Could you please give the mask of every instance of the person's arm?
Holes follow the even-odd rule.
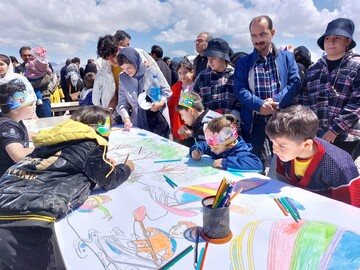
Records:
[[[18,162],[24,158],[29,154],[33,152],[34,148],[34,147],[25,148],[21,143],[9,143],[5,148],[6,151],[10,157],[14,162]]]
[[[129,113],[128,111],[129,109],[129,103],[126,96],[125,89],[125,84],[124,86],[123,81],[120,77],[119,87],[118,98],[118,102],[116,106],[116,110],[117,112],[122,118],[125,124],[128,123],[130,124],[129,128],[132,126]],[[124,74],[120,76],[129,76],[126,74]]]
[[[347,133],[347,131],[357,125],[359,121],[360,115],[360,73],[359,71],[350,86],[342,86],[345,87],[349,87],[348,94],[349,92],[350,97],[346,104],[337,115],[333,120],[331,124],[330,131],[337,135],[343,133]],[[338,98],[341,99],[341,97]]]
[[[249,81],[249,71],[247,68],[247,60],[246,62],[247,57],[245,57],[237,61],[235,70],[234,75],[234,93],[237,99],[242,105],[247,107],[251,110],[260,112],[260,108],[265,102],[255,95],[250,88],[248,81]],[[251,76],[250,80],[254,80],[253,76]]]
[[[291,105],[295,97],[299,94],[300,90],[300,84],[301,82],[298,67],[293,54],[288,52],[285,56],[284,54],[283,72],[287,72],[287,84],[283,86],[283,87],[279,93],[273,97],[274,101],[279,103],[279,108],[284,108]],[[282,76],[282,74],[279,74],[280,79]],[[278,69],[280,73],[282,69]]]
[[[97,147],[89,156],[86,160],[84,168],[86,175],[94,182],[99,186],[107,190],[115,189],[120,185],[127,180],[131,173],[131,167],[126,164],[118,164],[114,166],[113,164],[110,165],[111,162],[105,162],[102,157],[103,157],[103,147]]]
[[[260,173],[263,169],[263,166],[259,158],[254,154],[250,152],[245,151],[240,153],[236,153],[236,155],[229,156],[225,158],[222,159],[222,167],[223,169],[227,169],[232,168],[230,169],[247,170],[251,170],[260,171]]]
[[[103,81],[102,74],[100,73],[104,72],[101,70],[96,74],[93,87],[92,96],[92,103],[97,106],[101,106],[101,97],[103,89]]]

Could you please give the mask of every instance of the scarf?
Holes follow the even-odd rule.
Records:
[[[131,90],[137,94],[138,97],[144,90],[144,77],[146,70],[146,66],[142,62],[141,58],[139,54],[135,49],[128,47],[120,49],[122,50],[118,53],[123,55],[133,64],[137,71],[133,77],[128,76],[125,72],[122,78],[122,83],[127,86],[125,87],[128,91]],[[138,116],[135,122],[133,120],[133,124],[138,127],[149,130],[146,114],[146,110],[145,112],[139,105],[137,113]]]

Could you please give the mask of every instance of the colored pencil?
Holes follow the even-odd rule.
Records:
[[[203,247],[201,250],[198,262],[196,266],[196,270],[200,270],[203,259],[204,253],[205,248]]]
[[[285,198],[279,198],[279,200],[284,206],[285,204],[285,207],[288,211],[294,220],[298,223],[298,218],[296,214],[292,208],[288,203]]]
[[[176,256],[168,262],[158,269],[161,270],[166,270],[171,268],[169,267],[171,267],[184,257],[193,249],[193,246],[191,245],[186,248],[186,249],[181,252]]]
[[[227,183],[227,181],[225,177],[222,180],[220,185],[218,189],[213,203],[212,208],[215,208],[219,199],[219,198],[223,193],[226,187]]]
[[[126,163],[128,159],[130,154],[129,153],[126,157],[126,158],[124,162],[125,163]]]
[[[200,270],[202,270],[204,265],[205,260],[208,247],[208,244],[210,243],[206,242],[205,248],[201,263]]]
[[[199,236],[199,227],[196,227],[196,238],[195,243],[194,258],[194,268],[197,268],[198,260],[198,252]]]
[[[170,162],[174,162],[181,161],[181,159],[168,159],[166,160],[157,160],[153,162],[155,163],[159,163]]]
[[[164,175],[165,179],[175,187],[178,187],[178,185],[168,177],[169,176]]]
[[[285,198],[288,202],[295,212],[298,218],[301,219],[300,214],[298,210],[289,197],[285,197]]]
[[[142,150],[142,147],[140,147],[138,154],[140,154]]]
[[[227,170],[230,171],[242,173],[260,173],[263,171],[261,170],[245,170],[233,168],[229,168],[228,166]]]
[[[274,199],[274,200],[286,217],[287,215],[288,217],[288,213],[281,203],[280,204],[279,199],[275,198]]]
[[[243,191],[243,188],[239,188],[235,194],[230,197],[229,202],[230,203],[237,195]]]
[[[196,145],[196,149],[199,153],[199,151],[198,143],[196,137],[194,137],[195,147]]]

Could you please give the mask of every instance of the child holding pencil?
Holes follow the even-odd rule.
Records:
[[[235,117],[231,114],[227,114],[222,117],[211,120],[207,125],[205,129],[205,137],[206,141],[201,141],[191,147],[190,152],[191,157],[196,160],[200,160],[203,154],[210,155],[212,159],[215,159],[213,165],[214,167],[227,170],[262,171],[262,164],[259,158],[251,152],[252,148],[251,145],[246,143],[238,134]]]
[[[56,255],[56,238],[53,233],[54,221],[70,213],[85,202],[93,189],[97,186],[105,190],[111,190],[116,188],[127,180],[134,168],[133,163],[128,159],[124,165],[106,159],[110,126],[110,112],[98,106],[85,106],[74,112],[69,119],[48,130],[43,130],[32,137],[35,147],[34,151],[18,163],[10,167],[0,179],[0,254],[0,269],[63,269]]]

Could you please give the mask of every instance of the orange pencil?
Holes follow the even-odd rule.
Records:
[[[226,186],[226,182],[227,182],[226,178],[224,177],[222,180],[220,185],[218,189],[213,203],[212,208],[215,208],[215,204],[216,205],[218,200],[221,195],[222,193],[223,195],[223,191]]]
[[[240,193],[243,191],[243,188],[239,188],[236,193],[232,196],[231,197],[228,202],[229,203]]]
[[[279,201],[277,198],[274,198],[274,200],[286,217],[287,215],[288,217],[288,213],[281,203]]]
[[[206,242],[205,247],[205,248],[201,264],[200,269],[201,270],[203,269],[204,264],[205,260],[208,247],[208,244],[210,243]]]

